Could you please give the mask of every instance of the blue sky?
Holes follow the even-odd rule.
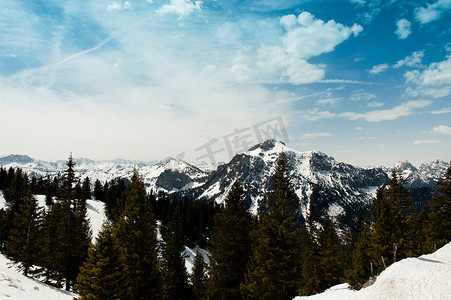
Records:
[[[198,149],[213,139],[218,141],[213,147],[226,148],[224,137],[239,131],[244,145],[256,140],[247,129],[275,118],[282,119],[289,137],[288,146],[301,151],[320,150],[342,161],[359,165],[390,164],[405,158],[416,164],[436,158],[449,160],[451,151],[451,0],[409,1],[394,0],[274,1],[111,0],[53,1],[3,0],[0,5],[0,120],[1,154],[20,153],[43,159],[65,159],[72,150],[75,156],[96,159],[128,158],[149,161],[175,155],[193,161],[203,154]],[[217,154],[217,160],[228,160],[227,150]]]

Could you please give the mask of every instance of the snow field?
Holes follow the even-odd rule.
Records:
[[[451,299],[451,243],[449,243],[433,253],[421,256],[417,258],[408,258],[400,261],[390,266],[379,275],[373,285],[359,291],[353,291],[348,289],[346,284],[341,284],[333,287],[320,294],[309,296],[297,297],[293,300],[388,300],[416,300],[420,299],[431,300],[442,300]]]

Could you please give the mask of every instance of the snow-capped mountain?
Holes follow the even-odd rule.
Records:
[[[348,224],[359,212],[368,208],[378,186],[385,184],[392,169],[397,168],[402,170],[410,188],[415,202],[419,206],[430,199],[432,188],[450,165],[446,162],[436,159],[429,163],[423,163],[418,169],[404,159],[392,167],[357,167],[337,161],[333,158],[319,151],[300,152],[289,148],[283,143],[275,140],[268,140],[251,148],[246,152],[234,156],[230,162],[219,166],[213,171],[203,165],[198,167],[179,159],[167,158],[158,162],[150,162],[119,160],[107,161],[95,161],[87,159],[76,159],[76,170],[81,179],[88,176],[93,184],[97,178],[102,182],[118,178],[129,179],[135,166],[143,176],[147,189],[155,191],[162,190],[166,192],[192,196],[196,198],[205,198],[222,202],[236,179],[240,179],[246,192],[250,210],[255,213],[261,210],[265,200],[265,192],[269,189],[270,178],[273,173],[276,161],[280,152],[286,152],[292,175],[292,182],[300,201],[301,216],[306,217],[310,201],[314,201],[319,215],[332,217],[343,225]],[[8,155],[0,158],[0,167],[20,167],[32,177],[52,175],[62,172],[67,168],[64,161],[51,162],[36,160],[25,155]]]
[[[158,162],[148,162],[124,160],[114,160],[96,161],[84,158],[79,159],[75,159],[75,168],[76,174],[82,180],[88,176],[92,184],[98,179],[103,183],[118,178],[130,179],[135,166],[144,178],[147,189],[156,191],[163,190],[166,192],[174,192],[186,188],[192,188],[199,184],[208,174],[195,166],[181,160],[173,158],[167,158]],[[0,158],[0,165],[7,169],[11,167],[15,168],[19,168],[28,173],[30,177],[52,176],[63,172],[67,168],[66,161],[61,160],[54,162],[36,160],[25,155],[9,155]]]
[[[240,180],[246,191],[251,211],[255,213],[262,209],[262,205],[266,201],[265,192],[269,189],[270,178],[273,173],[279,153],[283,151],[287,155],[293,183],[296,193],[300,200],[300,208],[302,216],[306,218],[310,201],[314,201],[320,215],[327,215],[343,223],[347,223],[353,219],[359,211],[368,207],[373,196],[375,189],[386,182],[388,178],[387,173],[381,168],[361,168],[339,162],[323,153],[318,151],[299,152],[287,147],[281,142],[269,140],[255,146],[244,153],[236,155],[229,163],[221,166],[209,175],[204,184],[187,192],[198,198],[212,198],[218,202],[222,201],[236,179]]]

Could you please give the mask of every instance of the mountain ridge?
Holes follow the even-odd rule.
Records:
[[[135,166],[143,176],[146,188],[155,192],[162,191],[181,197],[188,196],[196,198],[203,198],[222,203],[235,180],[240,179],[246,192],[249,210],[255,214],[264,210],[265,194],[270,189],[270,179],[280,152],[286,152],[295,191],[300,200],[299,204],[301,220],[306,217],[310,201],[314,201],[320,216],[329,216],[341,224],[350,224],[360,211],[368,209],[378,187],[385,184],[393,167],[402,169],[412,193],[415,204],[419,207],[430,199],[432,188],[443,175],[449,164],[436,158],[429,163],[423,163],[417,168],[406,160],[402,160],[392,167],[359,167],[338,161],[324,153],[316,150],[303,152],[289,148],[282,142],[274,140],[267,140],[252,147],[247,151],[237,154],[228,162],[218,166],[213,170],[206,170],[203,163],[201,167],[176,158],[168,157],[160,161],[148,163],[128,160],[98,161],[87,159],[75,159],[76,164],[75,169],[80,179],[89,176],[92,185],[97,178],[103,183],[117,178],[130,178]],[[7,162],[6,167],[20,167],[31,176],[51,176],[63,171],[66,167],[64,161],[51,162],[36,160],[26,155],[8,155],[0,158],[0,166]]]

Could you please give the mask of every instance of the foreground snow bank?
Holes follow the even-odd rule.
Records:
[[[55,288],[20,274],[7,258],[0,254],[0,299],[22,300],[26,299],[41,300],[50,300],[54,299],[57,300],[72,299],[77,296],[76,294]]]
[[[346,284],[338,285],[320,294],[306,297],[296,297],[295,300],[300,300],[304,299],[313,300],[336,300],[341,299],[358,300],[382,300],[389,299],[394,300],[398,299],[402,300],[433,299],[451,299],[451,243],[449,243],[434,253],[415,258],[408,258],[400,261],[392,265],[380,274],[373,285],[357,292],[348,290]]]

